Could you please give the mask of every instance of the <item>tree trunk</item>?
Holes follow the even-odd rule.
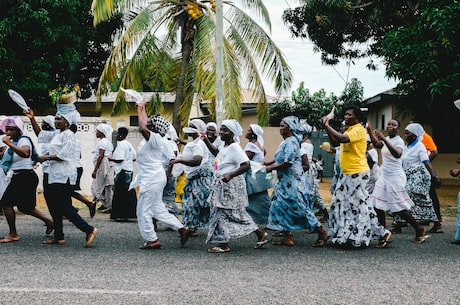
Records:
[[[180,72],[178,76],[176,87],[176,93],[173,111],[173,125],[179,133],[180,132],[182,123],[185,118],[180,117],[179,113],[182,105],[185,99],[185,84],[187,76],[187,70],[191,60],[192,56],[194,40],[194,35],[195,31],[192,26],[188,26],[189,22],[185,21],[182,27],[181,48],[182,59],[180,67]]]

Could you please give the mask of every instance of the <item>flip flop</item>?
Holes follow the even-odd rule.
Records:
[[[390,239],[392,235],[391,231],[388,231],[388,232],[384,237],[380,239],[379,243],[375,246],[375,248],[382,249],[387,247]]]
[[[161,248],[161,244],[159,243],[158,239],[157,241],[148,243],[150,242],[145,242],[143,245],[139,246],[139,249],[146,250],[159,249]],[[158,241],[158,243],[155,242],[157,242]]]
[[[16,241],[19,241],[20,240],[19,236],[15,237],[6,236],[1,239],[0,238],[0,243],[8,243]]]
[[[256,244],[254,247],[254,249],[259,249],[269,242],[268,238],[269,234],[266,232],[265,231],[262,237]]]
[[[210,253],[222,253],[229,252],[232,250],[228,247],[226,248],[222,248],[217,246],[215,247],[209,248],[207,251]]]

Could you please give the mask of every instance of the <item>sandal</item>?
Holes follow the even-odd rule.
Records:
[[[210,248],[207,251],[210,253],[222,253],[229,252],[231,251],[230,247],[224,248],[222,248],[218,246]]]
[[[190,236],[190,232],[191,233],[188,227],[184,227],[179,230],[180,238],[181,248],[184,248],[185,245]]]
[[[65,240],[63,239],[58,239],[53,238],[43,241],[43,244],[52,245],[50,244],[63,245],[65,244]]]
[[[48,236],[49,235],[54,231],[54,227],[52,223],[51,225],[45,224],[46,228],[45,234]]]
[[[139,249],[145,250],[160,249],[161,247],[161,245],[159,239],[156,240],[152,242],[145,242],[143,245],[139,246]]]
[[[430,233],[444,233],[444,231],[442,229],[442,225],[440,224],[436,225],[436,224],[427,232]]]
[[[421,228],[419,231],[418,229],[415,239],[411,241],[415,243],[423,243],[426,239],[429,236],[425,235],[427,230],[425,229],[427,228]]]
[[[318,239],[318,240],[310,246],[315,247],[321,247],[325,245],[325,240],[322,239]]]
[[[0,238],[0,243],[8,243],[16,241],[19,241],[20,239],[20,237],[18,236],[12,237],[8,235],[6,236],[1,239]]]
[[[256,244],[254,247],[254,249],[259,249],[263,247],[263,246],[269,242],[268,237],[269,236],[267,232],[264,232],[261,238]]]
[[[284,233],[282,232],[277,231],[277,232],[272,233],[272,236],[275,237],[283,237],[284,235]]]
[[[375,247],[375,248],[382,249],[387,247],[389,243],[390,237],[391,239],[392,234],[389,230],[388,233],[386,233],[384,237],[380,239],[378,244]]]

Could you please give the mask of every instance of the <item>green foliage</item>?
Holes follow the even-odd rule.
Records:
[[[127,13],[125,26],[109,58],[100,78],[99,93],[103,92],[119,79],[123,88],[137,88],[146,84],[139,82],[143,80],[130,75],[141,71],[130,66],[137,66],[140,61],[147,62],[145,50],[147,45],[177,60],[177,65],[170,66],[174,82],[167,90],[176,93],[173,114],[173,125],[178,129],[187,122],[194,97],[199,96],[211,101],[211,108],[215,105],[216,89],[215,65],[216,61],[216,16],[215,7],[212,2],[205,0],[166,0],[150,1],[126,0],[93,0],[92,7],[95,25],[103,22],[117,10]],[[264,125],[268,122],[267,102],[263,81],[264,77],[272,81],[277,94],[291,87],[292,74],[282,53],[262,26],[270,29],[270,19],[262,0],[257,1],[225,1],[223,50],[224,56],[224,73],[223,77],[226,117],[241,118],[242,84],[254,93],[253,97],[257,102],[259,124]],[[157,81],[170,84],[167,80],[149,76],[156,71],[144,69],[142,73],[149,81],[149,86],[158,87]],[[135,54],[130,61],[127,49]],[[258,22],[250,16],[249,11],[258,18]],[[114,105],[114,111],[122,106]],[[216,113],[211,109],[211,116]],[[169,76],[165,72],[161,76]]]
[[[377,56],[383,59],[386,65],[386,75],[400,81],[396,91],[402,96],[411,96],[411,99],[401,99],[405,108],[417,113],[427,123],[439,118],[431,115],[435,105],[447,111],[449,103],[460,96],[460,47],[458,15],[460,16],[460,1],[444,0],[373,1],[347,0],[309,0],[302,2],[301,6],[284,11],[283,18],[294,36],[310,39],[321,54],[324,64],[335,64],[342,59],[348,60],[363,57],[371,57],[368,67],[376,70],[372,57]]]
[[[0,22],[0,92],[5,93],[10,88],[14,89],[21,93],[30,104],[40,109],[50,104],[49,91],[61,85],[79,83],[81,88],[83,97],[88,97],[97,84],[95,80],[99,75],[109,51],[110,36],[120,24],[120,16],[116,16],[108,23],[96,28],[92,27],[92,17],[90,13],[91,1],[71,0],[44,0],[38,1],[4,0],[0,2],[1,17]]]
[[[338,97],[333,94],[327,95],[324,88],[312,95],[308,89],[304,87],[304,82],[300,83],[299,88],[292,93],[291,100],[284,99],[270,106],[270,118],[269,122],[271,126],[278,126],[281,120],[286,116],[293,115],[306,120],[309,124],[317,129],[323,129],[320,118],[329,113],[334,106],[336,118],[333,125],[338,127],[342,119],[342,112],[345,107],[352,105],[360,106],[363,95],[363,88],[360,82],[356,79],[352,79],[342,95]]]

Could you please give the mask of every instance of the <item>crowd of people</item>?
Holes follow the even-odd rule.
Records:
[[[329,115],[321,118],[330,143],[322,143],[321,148],[336,155],[336,172],[331,186],[332,200],[328,210],[320,195],[318,182],[322,180],[324,162],[320,155],[314,159],[311,137],[312,127],[304,120],[291,115],[282,119],[279,128],[281,140],[272,160],[267,160],[262,127],[252,123],[245,132],[236,120],[224,120],[219,127],[215,122],[206,123],[200,119],[192,119],[182,131],[188,140],[180,150],[177,144],[181,142],[169,121],[160,115],[146,116],[145,101],[139,101],[136,107],[142,141],[137,149],[127,140],[128,129],[122,126],[116,130],[116,146],[112,141],[113,128],[107,124],[97,124],[95,136],[98,140],[93,152],[92,201],[79,193],[82,172],[80,143],[75,135],[81,117],[74,105],[59,105],[55,116],[45,116],[40,127],[31,109],[26,114],[42,147],[40,154],[36,151],[33,139],[24,135],[24,122],[18,117],[0,117],[0,167],[0,204],[9,227],[9,233],[1,239],[2,244],[20,240],[16,229],[14,205],[22,212],[40,219],[46,227],[45,234],[50,237],[43,244],[64,245],[63,218],[67,219],[85,234],[84,247],[90,247],[99,231],[79,215],[78,210],[72,206],[72,197],[88,205],[91,219],[97,211],[110,213],[110,218],[117,221],[126,221],[137,218],[138,228],[143,241],[139,248],[145,250],[161,248],[156,223],[160,222],[169,228],[178,232],[180,246],[184,247],[190,237],[197,237],[200,230],[207,230],[206,242],[210,253],[223,253],[231,251],[230,242],[254,232],[256,237],[254,248],[259,249],[270,243],[276,246],[295,246],[292,231],[302,230],[318,234],[312,247],[322,247],[328,242],[337,247],[364,248],[376,240],[376,248],[386,248],[393,234],[398,234],[407,223],[415,229],[414,243],[425,242],[427,230],[423,227],[424,222],[434,222],[429,233],[442,233],[442,228],[439,202],[435,193],[438,180],[430,162],[436,157],[437,151],[432,140],[429,148],[422,139],[429,137],[420,123],[412,122],[404,128],[404,141],[398,134],[400,123],[395,119],[389,120],[386,130],[387,136],[381,131],[372,129],[358,107],[346,107],[341,130],[336,130],[330,123],[333,118]],[[51,219],[36,207],[36,191],[39,180],[33,168],[36,162],[41,163],[43,170],[43,192]],[[169,208],[164,198],[172,189],[178,192],[180,176],[185,177],[180,215],[176,206]],[[386,228],[386,216],[393,216],[393,229]],[[460,177],[460,168],[450,171],[453,177]],[[458,231],[454,243],[460,244],[460,223]],[[381,149],[381,165],[378,160],[375,148]],[[240,140],[243,135],[248,142],[243,149]]]

